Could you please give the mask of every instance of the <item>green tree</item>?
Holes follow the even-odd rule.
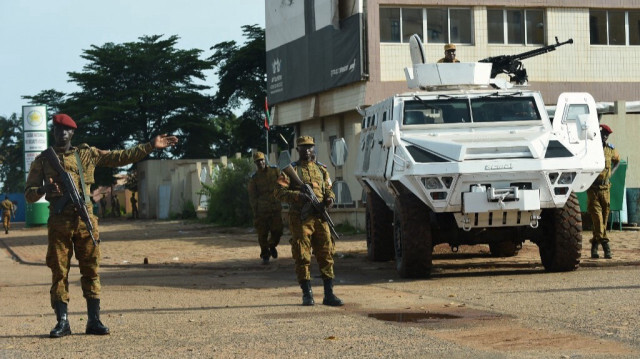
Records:
[[[266,139],[266,133],[264,126],[266,87],[266,57],[265,34],[264,29],[256,25],[246,25],[242,27],[246,41],[241,47],[234,41],[227,41],[216,44],[211,49],[216,51],[209,59],[216,64],[216,73],[219,78],[217,86],[218,90],[215,96],[215,106],[218,116],[215,121],[218,128],[233,129],[234,141],[227,143],[228,147],[222,146],[218,149],[227,151],[219,154],[231,155],[236,152],[246,153],[252,148],[264,148]],[[279,138],[278,134],[283,133],[287,138],[291,136],[293,129],[286,127],[272,128],[269,137],[271,143],[277,143]],[[232,111],[245,107],[241,116],[237,119],[232,117]]]
[[[22,96],[23,99],[29,100],[29,104],[34,105],[46,105],[48,114],[52,115],[60,112],[61,106],[65,103],[66,99],[66,94],[62,92],[57,91],[53,89],[44,90],[37,94],[33,96]]]
[[[196,49],[186,50],[176,49],[177,35],[164,39],[160,35],[139,37],[139,41],[121,44],[107,43],[101,46],[93,45],[80,56],[88,62],[81,72],[69,72],[70,80],[79,86],[79,91],[68,95],[52,90],[43,91],[34,96],[23,96],[33,103],[47,104],[50,113],[61,112],[70,114],[78,124],[79,128],[74,137],[74,144],[85,143],[108,150],[125,148],[133,144],[147,142],[157,134],[166,133],[177,135],[180,139],[179,145],[164,151],[154,152],[150,157],[209,158],[213,156],[212,144],[216,141],[211,118],[213,110],[211,97],[202,93],[211,87],[195,83],[206,79],[204,72],[213,68],[213,62],[199,58],[203,50]],[[112,185],[117,169],[97,168],[95,175],[96,185]]]
[[[0,116],[0,182],[2,182],[2,193],[19,192],[24,192],[25,181],[24,170],[24,143],[23,132],[20,118],[14,113],[8,118]]]
[[[80,87],[81,91],[73,93],[61,109],[74,115],[74,119],[83,126],[79,138],[104,149],[121,148],[132,142],[144,142],[161,133],[171,133],[180,137],[180,145],[155,155],[160,156],[164,153],[183,158],[206,158],[211,156],[210,145],[213,141],[209,118],[212,108],[212,99],[201,92],[211,87],[195,83],[196,79],[205,80],[204,71],[214,68],[211,61],[199,59],[202,49],[180,50],[175,48],[178,39],[175,35],[163,40],[161,35],[139,37],[140,41],[121,44],[106,43],[102,46],[93,45],[80,56],[89,62],[81,72],[70,72],[71,81]]]

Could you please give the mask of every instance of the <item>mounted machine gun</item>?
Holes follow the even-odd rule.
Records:
[[[488,63],[492,63],[492,68],[490,77],[494,78],[499,74],[503,73],[509,75],[510,81],[520,85],[525,84],[528,80],[528,78],[526,70],[521,62],[521,60],[540,55],[556,50],[557,47],[567,44],[571,44],[574,42],[571,38],[561,44],[555,36],[556,44],[546,46],[515,55],[500,55],[479,60],[479,62]]]

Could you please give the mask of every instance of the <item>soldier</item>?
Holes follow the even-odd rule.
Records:
[[[282,207],[280,201],[274,197],[274,192],[280,171],[274,166],[266,166],[264,153],[258,151],[252,156],[257,170],[252,176],[248,184],[248,189],[250,204],[252,209],[254,221],[254,226],[258,234],[258,240],[261,250],[260,256],[264,264],[268,264],[270,257],[277,258],[278,256],[277,248],[283,231],[283,226],[281,212]],[[268,238],[270,233],[272,237]]]
[[[620,162],[619,154],[612,144],[606,142],[609,136],[612,132],[611,127],[601,123],[600,128],[601,137],[604,149],[605,167],[587,191],[588,201],[588,211],[592,219],[593,231],[593,237],[591,240],[591,258],[599,258],[598,251],[598,245],[601,244],[604,251],[604,258],[611,259],[612,257],[606,230],[610,208],[610,179]]]
[[[139,218],[138,210],[137,205],[137,201],[135,197],[135,191],[131,196],[130,201],[132,208],[132,219],[136,219]]]
[[[456,58],[456,46],[453,44],[449,43],[449,44],[444,45],[444,55],[446,56],[437,61],[439,63],[457,63],[461,62]]]
[[[112,216],[117,217],[121,217],[119,200],[117,196],[118,195],[113,195],[111,199]]]
[[[107,204],[106,195],[104,194],[103,193],[102,197],[99,202],[100,202],[100,206],[101,216],[103,218],[105,218],[106,214],[106,208]]]
[[[335,246],[332,240],[328,224],[317,214],[311,213],[303,219],[301,214],[304,204],[309,201],[308,196],[302,192],[300,188],[291,182],[287,175],[281,172],[276,189],[276,197],[280,200],[290,204],[289,215],[289,222],[292,237],[290,241],[292,253],[294,259],[297,278],[303,293],[302,305],[309,306],[315,304],[311,286],[310,266],[312,249],[318,263],[324,284],[324,295],[323,304],[331,306],[342,306],[344,302],[333,294],[334,264],[333,255],[335,251]],[[309,184],[317,197],[327,208],[331,208],[336,200],[331,188],[332,184],[326,166],[312,160],[315,146],[314,139],[309,136],[302,136],[297,139],[297,148],[300,160],[291,164],[303,183]]]
[[[5,199],[0,203],[0,209],[2,209],[3,227],[4,225],[5,234],[8,234],[10,229],[10,224],[12,216],[15,217],[15,208],[13,202],[9,200],[8,196],[5,195]]]
[[[71,257],[74,251],[81,273],[81,287],[87,303],[88,319],[86,327],[86,334],[104,335],[109,333],[109,329],[100,322],[100,280],[98,272],[100,260],[100,246],[94,246],[86,226],[77,213],[72,201],[57,203],[66,199],[65,194],[68,190],[61,181],[60,176],[45,156],[39,154],[32,163],[25,186],[25,198],[30,203],[36,202],[43,196],[51,203],[48,224],[48,246],[46,262],[52,273],[52,284],[50,292],[51,304],[56,314],[57,324],[50,333],[50,337],[61,337],[71,334],[67,313],[67,305],[69,301],[68,278]],[[141,160],[155,149],[163,149],[178,142],[176,136],[159,135],[149,143],[141,144],[126,150],[105,151],[83,144],[76,147],[71,146],[71,140],[77,126],[71,117],[65,114],[56,114],[53,118],[54,149],[63,167],[70,175],[89,206],[90,185],[94,183],[94,171],[97,166],[114,167],[126,165]],[[90,213],[90,218],[95,230],[93,234],[99,243],[98,219]]]

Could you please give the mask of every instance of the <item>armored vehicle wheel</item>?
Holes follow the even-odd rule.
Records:
[[[558,209],[550,209],[544,210],[541,216],[542,238],[539,239],[538,244],[542,263],[546,270],[553,272],[571,271],[577,269],[580,262],[582,243],[582,224],[579,203],[576,195],[573,192],[566,203],[564,208]]]
[[[367,251],[369,260],[376,261],[386,261],[390,260],[394,257],[393,236],[393,212],[389,209],[381,198],[373,191],[367,191],[366,216]]]
[[[394,243],[396,264],[399,275],[404,278],[426,278],[430,276],[432,264],[432,240],[429,213],[429,208],[417,198],[411,194],[405,194],[397,198],[395,203],[394,220]]]
[[[518,254],[518,250],[516,242],[510,240],[505,241],[497,242],[489,244],[490,251],[492,256],[497,257],[512,257]]]

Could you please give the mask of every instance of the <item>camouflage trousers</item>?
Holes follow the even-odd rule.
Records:
[[[588,205],[587,211],[591,216],[593,230],[592,228],[593,238],[589,241],[592,243],[607,243],[609,240],[607,236],[607,224],[610,211],[610,191],[608,187],[605,189],[596,187],[587,189]]]
[[[8,231],[10,228],[11,218],[11,214],[9,213],[3,213],[3,227],[5,231]]]
[[[275,247],[279,244],[283,231],[283,224],[280,210],[257,215],[254,221],[254,225],[258,235],[258,240],[262,253],[267,252],[267,254],[270,247]],[[269,234],[271,235],[269,239]]]
[[[335,252],[335,247],[331,237],[329,228],[327,223],[316,217],[311,216],[302,222],[299,213],[291,212],[289,217],[290,223],[290,229],[292,237],[290,240],[292,255],[295,262],[295,270],[298,282],[311,279],[310,269],[312,250],[318,264],[323,279],[330,279],[335,278],[333,268],[334,263],[333,256]]]
[[[75,210],[67,208],[60,214],[51,213],[48,222],[48,248],[46,258],[46,262],[52,273],[52,284],[50,292],[52,306],[55,301],[69,302],[69,288],[68,277],[71,259],[75,250],[75,256],[78,261],[81,275],[81,285],[84,297],[88,299],[98,299],[100,294],[101,286],[98,272],[100,260],[100,246],[94,246],[85,224],[76,214]],[[93,214],[89,214],[94,228],[94,236],[99,242],[99,234],[97,228],[97,219]]]

